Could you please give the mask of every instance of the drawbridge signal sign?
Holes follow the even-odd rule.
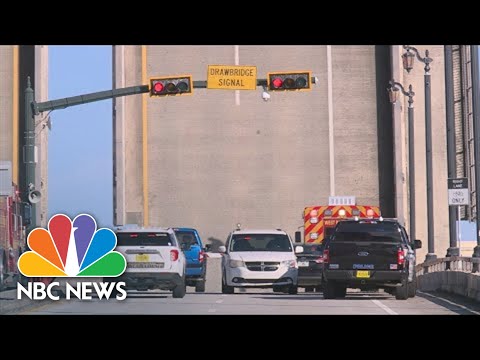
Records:
[[[207,89],[245,90],[256,90],[257,86],[257,70],[256,66],[219,65],[208,65],[207,82]]]

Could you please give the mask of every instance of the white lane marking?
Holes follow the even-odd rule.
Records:
[[[208,313],[215,313],[216,311],[216,309],[210,309],[209,308]]]
[[[444,298],[440,297],[424,292],[417,290],[417,292],[423,295],[426,295],[443,301],[461,308],[477,315],[480,315],[480,312],[473,310],[467,307],[451,301]]]
[[[372,300],[372,302],[381,308],[389,314],[392,315],[398,315],[398,313],[397,313],[391,309],[386,305],[381,302],[382,301],[376,300]]]
[[[224,300],[222,299],[218,300],[216,300],[216,303],[219,304],[223,303]]]
[[[235,65],[239,66],[239,45],[235,45],[234,47],[235,55],[234,54],[235,60]],[[240,104],[240,90],[235,90],[235,102],[238,107]]]
[[[223,294],[220,296],[225,297],[227,296],[227,294]]]

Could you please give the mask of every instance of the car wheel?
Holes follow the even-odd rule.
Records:
[[[278,293],[283,292],[283,291],[282,287],[277,286],[273,286],[273,291],[274,293]]]
[[[195,292],[203,292],[201,293],[205,292],[205,280],[200,280],[202,281],[197,281],[195,285]]]
[[[323,295],[324,299],[334,299],[336,296],[336,288],[334,283],[330,281],[326,281],[324,285]]]
[[[298,292],[298,288],[297,286],[293,286],[293,285],[289,287],[288,290],[288,294],[297,294]]]
[[[402,280],[402,285],[398,287],[396,287],[395,292],[395,296],[397,300],[404,300],[408,299],[408,281],[406,278]]]
[[[336,285],[334,292],[335,290],[335,296],[338,298],[345,298],[346,296],[346,290],[347,290],[346,286],[344,286],[338,285],[337,287]]]
[[[416,274],[415,275],[414,273],[413,278],[411,283],[408,283],[408,297],[412,298],[416,296],[417,283]]]
[[[183,282],[175,287],[173,290],[172,294],[173,298],[182,298],[185,296],[186,292],[186,287],[185,280],[183,280]]]
[[[226,285],[224,276],[223,278],[222,276],[222,293],[225,294],[234,294],[234,287],[233,287]]]

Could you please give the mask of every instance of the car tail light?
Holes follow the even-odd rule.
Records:
[[[175,249],[170,251],[170,257],[171,261],[177,261],[179,256],[179,251]]]
[[[405,254],[403,249],[399,248],[397,252],[397,261],[398,265],[402,265],[403,266],[405,262]]]
[[[323,262],[325,263],[329,263],[329,251],[327,248],[325,251],[324,249],[323,256]]]
[[[200,251],[199,254],[198,260],[199,262],[203,262],[205,259],[205,253],[204,251]]]
[[[322,257],[320,257],[315,260],[315,261],[317,264],[324,263],[324,258]]]

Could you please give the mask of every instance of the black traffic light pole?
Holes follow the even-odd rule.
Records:
[[[36,103],[34,91],[31,87],[30,77],[27,78],[27,87],[25,91],[25,130],[24,162],[26,171],[25,188],[23,196],[24,202],[31,204],[29,216],[31,220],[27,232],[36,227],[36,202],[31,202],[29,195],[35,191],[35,118],[34,116],[46,111],[52,111],[58,109],[64,109],[69,107],[119,97],[146,93],[150,92],[149,85],[140,85],[85,94],[71,97]],[[207,81],[193,81],[193,88],[207,88]],[[267,79],[257,79],[257,86],[267,87]],[[316,78],[311,76],[311,82],[316,84]]]

